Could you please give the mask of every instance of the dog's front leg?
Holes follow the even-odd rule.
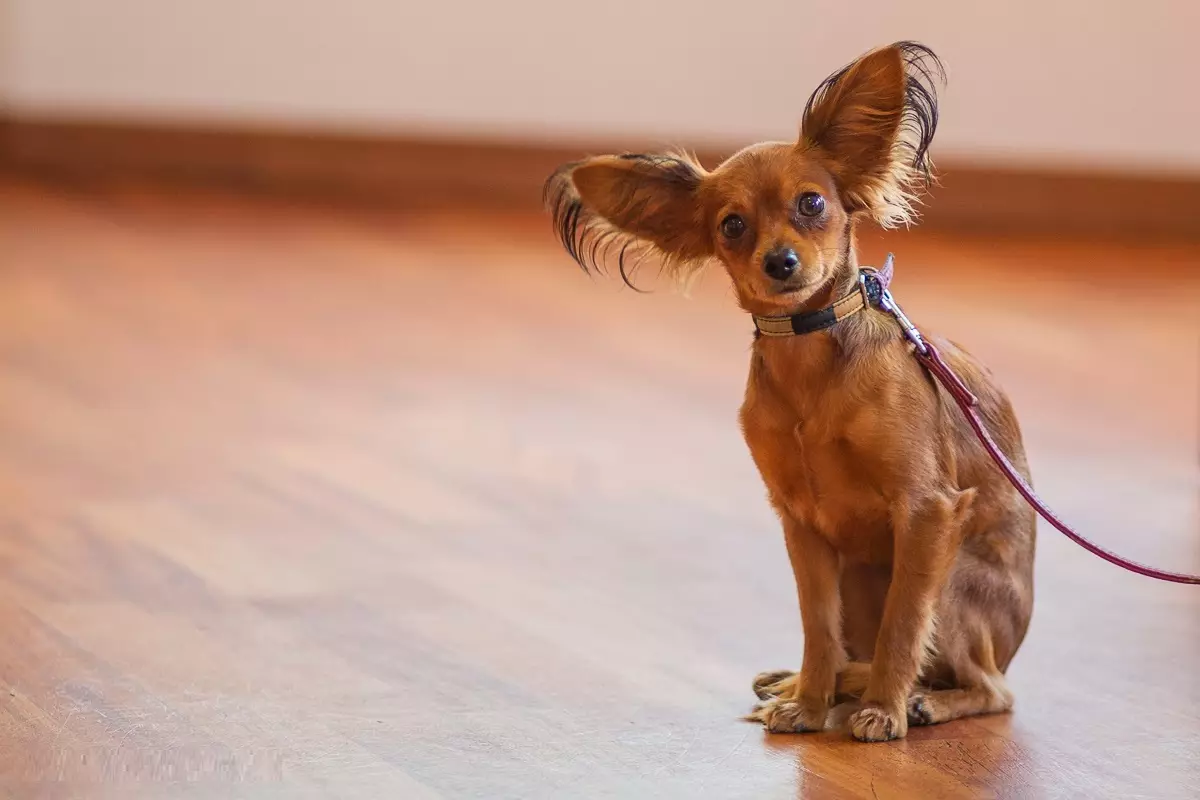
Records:
[[[863,707],[849,718],[850,733],[861,741],[884,741],[905,736],[907,732],[907,699],[919,675],[925,653],[932,641],[936,604],[957,554],[964,520],[976,492],[948,490],[914,502],[904,502],[893,510],[895,545],[891,584],[888,591],[866,691],[862,699]]]
[[[802,523],[783,512],[785,540],[797,587],[804,635],[804,646],[801,670],[791,687],[765,703],[757,716],[771,732],[804,732],[822,730],[834,697],[838,672],[846,662],[841,633],[841,602],[839,584],[839,564],[836,552],[827,540]]]

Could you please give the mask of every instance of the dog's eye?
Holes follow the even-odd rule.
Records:
[[[720,226],[722,234],[728,239],[733,240],[737,239],[744,233],[746,226],[744,220],[735,213],[724,218]]]
[[[803,216],[810,217],[816,217],[821,215],[825,208],[825,203],[824,199],[820,194],[813,192],[806,192],[800,196],[798,203],[798,209]]]

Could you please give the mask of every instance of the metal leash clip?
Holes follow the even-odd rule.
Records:
[[[896,303],[889,290],[885,288],[882,293],[881,308],[894,316],[901,327],[905,335],[914,345],[920,355],[928,355],[928,349],[919,331],[907,317]]]
[[[904,313],[894,299],[889,290],[883,283],[873,269],[866,268],[859,274],[863,292],[869,304],[873,305],[890,314],[896,319],[904,334],[914,345],[918,353],[923,356],[928,355],[928,348],[920,332]]]

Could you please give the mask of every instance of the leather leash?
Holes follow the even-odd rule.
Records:
[[[924,353],[919,348],[913,352],[922,365],[945,387],[961,410],[983,446],[1003,474],[1031,506],[1050,524],[1077,544],[1097,556],[1113,564],[1140,575],[1174,583],[1200,585],[1200,576],[1165,571],[1130,560],[1108,550],[1089,540],[1058,517],[1039,497],[1000,449],[988,431],[977,410],[977,399],[944,361],[935,347],[926,341]]]
[[[860,287],[864,303],[877,307],[895,318],[907,339],[913,344],[915,357],[950,395],[960,409],[982,445],[998,468],[1028,503],[1051,525],[1081,547],[1110,563],[1137,574],[1163,581],[1183,584],[1200,585],[1200,576],[1161,570],[1122,557],[1090,541],[1058,517],[1039,497],[994,441],[978,411],[978,399],[941,356],[937,348],[926,340],[898,306],[888,289],[894,270],[893,254],[889,254],[883,266],[877,270],[864,267],[860,275]]]
[[[994,463],[1028,503],[1051,525],[1074,542],[1093,554],[1115,565],[1137,574],[1163,581],[1183,584],[1200,585],[1200,576],[1162,570],[1127,559],[1094,543],[1075,530],[1054,513],[1040,498],[1012,464],[993,439],[977,410],[979,400],[943,359],[935,346],[927,341],[903,313],[892,297],[888,288],[893,272],[893,255],[889,254],[883,267],[878,271],[864,271],[862,280],[866,283],[878,281],[881,301],[877,305],[897,320],[905,335],[914,346],[914,354],[917,359],[951,395]]]

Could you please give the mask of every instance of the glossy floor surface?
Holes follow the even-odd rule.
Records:
[[[148,189],[59,189],[11,181],[0,186],[0,797],[400,798],[954,798],[963,797],[1194,798],[1200,795],[1200,591],[1123,574],[1041,527],[1034,625],[1009,674],[1018,701],[1015,713],[913,730],[906,741],[864,746],[837,734],[774,737],[743,721],[756,671],[798,666],[802,635],[782,538],[735,424],[751,331],[715,273],[688,299],[663,290],[646,296],[582,276],[558,249],[543,218],[337,209]],[[950,334],[989,363],[1016,401],[1040,490],[1066,517],[1122,553],[1177,570],[1200,570],[1200,485],[1197,436],[1200,342],[1200,247],[914,234],[867,239],[862,261],[897,252],[896,294],[919,323]]]

